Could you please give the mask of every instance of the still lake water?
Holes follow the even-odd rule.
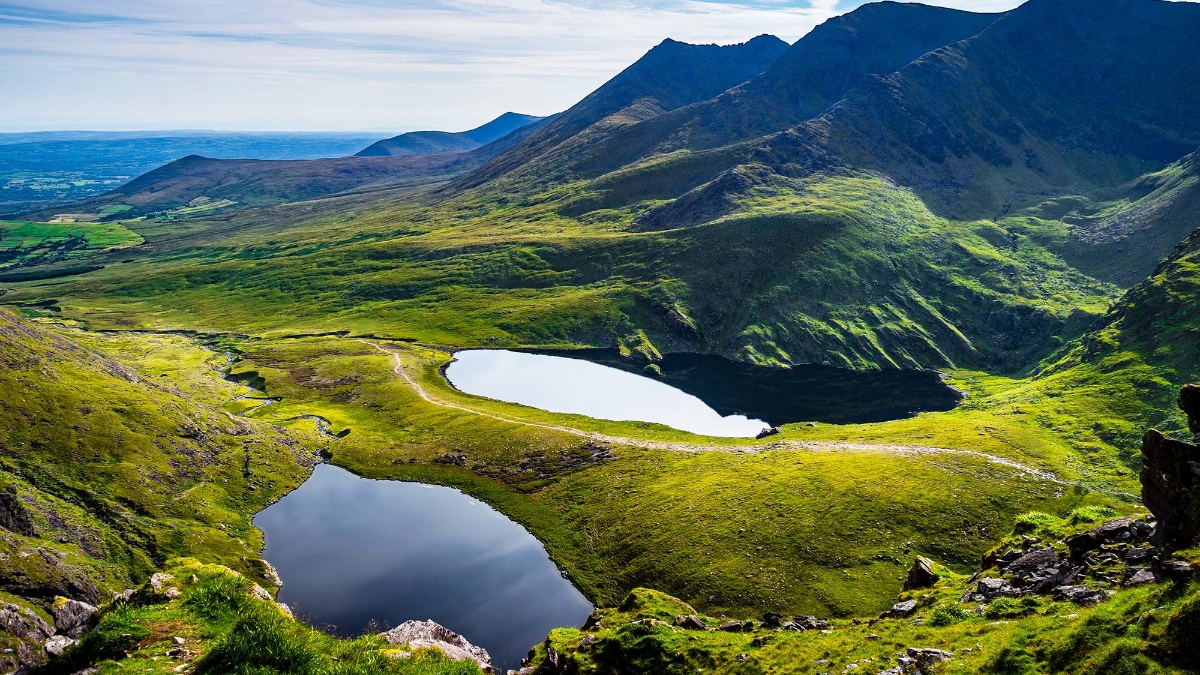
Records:
[[[392,627],[410,619],[432,619],[488,650],[495,664],[505,669],[519,667],[519,660],[554,627],[580,626],[593,608],[586,598],[561,576],[540,542],[522,527],[485,504],[452,488],[415,483],[363,479],[341,468],[321,464],[301,487],[258,514],[253,521],[266,535],[263,556],[276,567],[285,585],[277,596],[303,619],[317,626],[333,625],[340,634],[359,635],[372,620]]]
[[[963,398],[933,371],[883,371],[863,372],[816,365],[798,365],[788,369],[753,366],[710,355],[670,354],[658,363],[663,375],[651,376],[642,371],[645,364],[622,357],[613,350],[518,352],[503,350],[470,350],[458,352],[445,372],[448,381],[463,392],[555,412],[580,414],[599,419],[653,422],[694,433],[727,437],[753,437],[765,427],[804,421],[845,424],[875,422],[906,418],[922,412],[950,410]]]

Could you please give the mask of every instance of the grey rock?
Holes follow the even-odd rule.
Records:
[[[717,630],[728,632],[739,632],[743,630],[743,624],[738,621],[729,621],[718,626]]]
[[[50,609],[58,632],[71,638],[78,639],[88,632],[94,625],[98,611],[97,607],[80,601],[62,598],[57,598]]]
[[[691,630],[704,630],[707,628],[706,624],[695,615],[681,615],[676,617],[675,624],[680,627]]]
[[[928,671],[933,664],[953,659],[954,653],[942,650],[925,648],[913,648],[911,647],[906,649],[907,656],[912,659],[918,669],[922,671]]]
[[[1054,599],[1062,601],[1070,601],[1082,605],[1091,605],[1102,601],[1107,598],[1107,594],[1103,590],[1095,589],[1091,589],[1081,585],[1074,586],[1061,586],[1055,589],[1054,594]]]
[[[905,591],[929,588],[933,586],[938,580],[938,576],[934,573],[931,560],[918,555],[909,571],[903,589]]]
[[[1143,585],[1149,583],[1154,583],[1156,579],[1153,573],[1147,569],[1142,569],[1136,571],[1125,583],[1124,585],[1129,587]]]
[[[5,604],[0,607],[0,629],[20,639],[41,642],[54,634],[55,630],[30,609],[13,604]]]
[[[1056,563],[1058,556],[1057,552],[1052,548],[1041,548],[1033,551],[1008,564],[1003,571],[1009,574],[1019,574],[1043,569]]]
[[[46,653],[52,656],[59,656],[68,648],[72,645],[76,644],[77,641],[64,635],[56,635],[49,638],[43,646]]]
[[[1193,573],[1193,569],[1189,563],[1183,560],[1174,559],[1165,561],[1161,565],[1163,575],[1169,578],[1178,579],[1189,577]]]
[[[154,573],[149,580],[150,587],[156,592],[163,592],[165,588],[169,587],[176,579],[172,575],[165,573]]]
[[[407,645],[411,649],[427,647],[436,647],[452,660],[471,660],[490,673],[493,669],[491,658],[484,648],[473,645],[460,635],[431,620],[426,621],[408,621],[380,635],[391,645]]]
[[[1008,582],[1001,578],[993,577],[986,577],[979,580],[977,584],[977,593],[989,599],[1004,594],[1006,588],[1010,588]]]
[[[911,615],[916,610],[917,600],[908,600],[895,603],[886,615],[895,618],[905,618]]]

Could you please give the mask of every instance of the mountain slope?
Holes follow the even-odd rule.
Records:
[[[760,159],[786,174],[805,173],[843,166],[879,171],[916,190],[939,214],[962,218],[998,215],[1021,203],[1055,193],[1114,185],[1160,168],[1200,146],[1200,44],[1191,38],[1200,30],[1200,5],[1152,0],[1031,0],[967,41],[931,52],[889,77],[871,79],[822,116],[774,139],[761,150]]]
[[[593,174],[610,170],[648,154],[685,148],[694,150],[707,149],[781,131],[820,114],[869,76],[890,74],[931,50],[971,37],[995,21],[999,15],[975,13],[916,4],[877,1],[827,21],[793,44],[774,64],[754,78],[715,97],[627,127],[613,129],[612,134],[577,161]]]
[[[426,155],[469,151],[497,140],[525,126],[539,122],[546,118],[508,112],[477,128],[462,132],[420,131],[410,132],[377,142],[359,152],[355,156],[363,157],[374,156]]]
[[[1064,250],[1064,255],[1071,263],[1095,277],[1112,281],[1126,287],[1136,285],[1194,229],[1200,226],[1200,150],[1190,154],[1162,170],[1145,175],[1116,190],[1109,201],[1097,204],[1082,198],[1063,198],[1030,210],[1040,215],[1053,216],[1065,209],[1070,209],[1061,218],[1071,225],[1071,238]]]
[[[771,65],[787,48],[787,44],[773,36],[761,35],[745,43],[727,46],[687,44],[668,39],[651,50],[643,57],[527,139],[480,168],[457,181],[455,187],[461,189],[476,186],[528,163],[601,120],[618,113],[631,120],[644,119],[694,102],[708,99],[755,76]]]

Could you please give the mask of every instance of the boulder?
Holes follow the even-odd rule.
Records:
[[[916,610],[917,600],[909,600],[896,603],[892,607],[884,616],[895,618],[905,618],[911,615]]]
[[[46,653],[52,656],[59,656],[70,646],[76,644],[76,640],[63,635],[54,635],[47,640],[43,646]]]
[[[452,660],[472,660],[487,672],[493,672],[493,664],[487,651],[480,647],[473,645],[460,635],[431,620],[425,621],[408,621],[380,635],[391,645],[407,645],[409,649],[436,647]]]
[[[934,573],[931,560],[918,555],[909,571],[903,590],[907,591],[921,589],[930,588],[937,582],[939,577]]]
[[[777,427],[770,427],[761,431],[756,435],[756,439],[760,440],[781,433],[780,429]]]
[[[913,662],[917,669],[923,672],[928,672],[933,664],[952,659],[954,654],[948,651],[926,648],[914,648],[910,647],[906,649],[906,654]]]
[[[1058,555],[1054,548],[1041,548],[1033,551],[1008,564],[1003,570],[1006,574],[1025,574],[1046,568],[1056,563]]]
[[[78,639],[88,632],[94,625],[98,611],[98,607],[79,601],[60,597],[55,599],[51,611],[58,632],[71,638]]]
[[[1188,548],[1200,541],[1200,448],[1167,437],[1152,428],[1144,435],[1141,449],[1144,456],[1141,477],[1143,503],[1158,518],[1153,537],[1156,545],[1172,549]],[[1190,423],[1196,421],[1189,415]]]
[[[1006,590],[1011,587],[1003,578],[989,577],[981,578],[977,583],[977,593],[989,599],[1006,594]]]
[[[782,615],[772,612],[766,612],[763,616],[763,625],[767,628],[780,628],[784,623],[784,618]]]
[[[743,624],[739,621],[729,621],[718,626],[717,630],[728,632],[741,632],[743,629]]]
[[[1130,540],[1133,536],[1130,528],[1134,521],[1134,517],[1127,517],[1106,522],[1086,532],[1067,537],[1064,541],[1070,550],[1072,560],[1081,561],[1087,553],[1099,549],[1103,544]]]
[[[1166,577],[1174,579],[1181,579],[1186,578],[1192,575],[1193,569],[1187,561],[1176,559],[1164,561],[1161,566],[1162,574]]]
[[[1154,574],[1149,569],[1141,569],[1135,571],[1125,583],[1124,585],[1129,587],[1152,583],[1156,581]]]
[[[601,621],[603,618],[603,614],[598,611],[593,611],[585,621],[579,630],[588,631],[599,628],[601,625]]]
[[[1069,586],[1064,585],[1055,589],[1054,595],[1054,599],[1060,601],[1070,601],[1082,605],[1088,605],[1095,604],[1102,601],[1107,598],[1107,594],[1103,590],[1095,589],[1091,589],[1081,585]]]
[[[705,623],[695,615],[681,615],[677,617],[676,616],[675,625],[690,630],[705,630],[707,627]]]

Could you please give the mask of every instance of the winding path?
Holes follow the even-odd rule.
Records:
[[[1032,467],[1013,460],[977,451],[926,446],[815,441],[794,441],[782,440],[753,446],[737,445],[702,444],[654,441],[589,432],[565,426],[523,420],[478,410],[465,405],[444,401],[431,396],[422,386],[405,371],[399,352],[387,349],[374,342],[359,340],[392,357],[394,365],[393,372],[404,379],[424,401],[440,407],[457,410],[503,422],[550,430],[574,435],[597,441],[644,448],[693,452],[718,451],[739,451],[753,453],[778,449],[801,449],[815,451],[872,451],[896,454],[935,454],[969,456],[1014,469],[1052,483],[1062,485],[1076,485],[1072,482],[1060,479],[1054,473]]]

